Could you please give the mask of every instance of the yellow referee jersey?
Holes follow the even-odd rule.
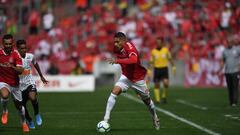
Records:
[[[168,65],[169,59],[171,59],[171,53],[170,55],[169,51],[167,47],[163,47],[159,50],[156,49],[156,48],[151,51],[151,63],[153,64],[154,68],[160,68],[167,67]]]

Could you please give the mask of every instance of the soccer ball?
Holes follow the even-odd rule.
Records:
[[[104,133],[110,131],[110,124],[105,121],[100,121],[97,125],[97,126],[96,128],[98,132]]]

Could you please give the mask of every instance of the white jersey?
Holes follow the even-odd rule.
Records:
[[[25,58],[22,58],[22,60],[24,71],[20,76],[19,74],[20,82],[20,90],[22,91],[26,90],[26,88],[30,85],[36,85],[35,80],[32,75],[32,66],[30,65],[35,64],[36,64],[36,61],[33,54],[29,53],[26,53],[26,54]]]

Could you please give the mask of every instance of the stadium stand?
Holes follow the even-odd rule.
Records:
[[[20,2],[12,0],[3,0],[0,5],[0,28],[1,34],[7,32],[15,35],[19,38],[26,38],[31,52],[34,52],[40,62],[43,57],[47,57],[47,61],[53,61],[59,64],[60,70],[60,74],[70,74],[76,64],[81,64],[84,68],[84,63],[81,59],[90,51],[100,58],[108,57],[111,50],[112,38],[115,31],[122,31],[126,33],[136,45],[145,61],[149,61],[150,51],[155,45],[155,36],[163,37],[171,50],[174,57],[180,60],[189,60],[190,57],[198,58],[213,56],[218,60],[221,52],[221,48],[226,45],[226,38],[230,36],[240,37],[240,0],[193,0],[189,1],[183,0],[135,0],[131,1],[125,0],[72,0],[68,1],[60,0],[53,1],[49,0],[24,0]],[[62,66],[62,63],[70,63],[71,66]],[[236,38],[238,43],[240,38]]]

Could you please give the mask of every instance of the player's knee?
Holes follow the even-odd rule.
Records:
[[[35,101],[37,99],[36,94],[36,92],[30,92],[29,94],[29,98],[31,101]]]
[[[169,86],[168,83],[164,84],[165,89],[166,88],[170,87]]]
[[[17,110],[22,110],[23,105],[22,104],[21,102],[17,101],[15,101],[15,105]]]
[[[32,102],[33,101],[37,100],[36,95],[30,95],[29,98]]]
[[[1,96],[3,99],[7,99],[9,95],[9,91],[5,88],[3,89],[1,89]]]
[[[169,85],[169,81],[168,80],[164,80],[163,83],[164,87],[168,87]]]
[[[115,86],[112,91],[113,94],[117,95],[121,94],[122,89],[120,88],[122,87],[116,86]]]

